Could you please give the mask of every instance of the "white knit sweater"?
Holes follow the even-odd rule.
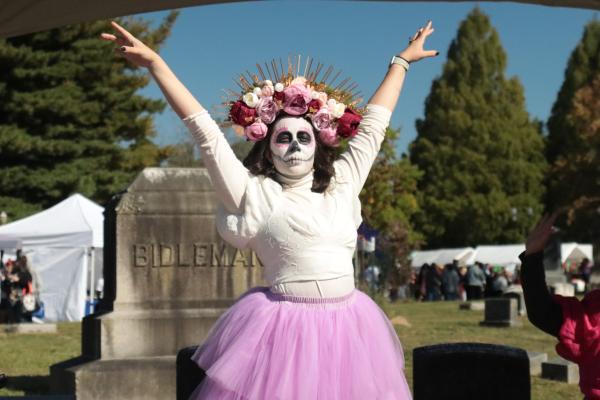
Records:
[[[357,135],[350,140],[348,148],[335,163],[335,177],[324,194],[311,192],[312,174],[296,181],[279,176],[278,182],[266,177],[252,175],[236,157],[220,129],[205,110],[182,119],[199,145],[203,160],[222,205],[217,213],[217,228],[224,240],[239,248],[250,248],[255,251],[264,266],[264,276],[274,292],[311,297],[337,297],[345,295],[354,289],[352,257],[356,243],[356,231],[361,222],[359,194],[380,148],[391,114],[386,108],[376,105],[368,105]]]

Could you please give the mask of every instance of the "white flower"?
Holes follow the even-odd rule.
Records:
[[[335,106],[333,111],[332,114],[334,118],[339,118],[343,115],[346,108],[346,105],[342,103],[337,103]]]
[[[264,83],[264,86],[273,86],[273,84],[271,80],[266,80],[262,83]]]
[[[327,101],[327,106],[333,111],[337,103],[335,99],[332,98]]]
[[[316,91],[312,91],[311,96],[312,99],[318,99],[319,97],[319,93]]]
[[[257,95],[253,92],[248,92],[243,96],[243,100],[246,105],[251,108],[255,108],[258,103],[259,99]]]
[[[282,83],[279,83],[275,84],[275,91],[278,92],[282,92],[284,89],[284,85]]]
[[[260,97],[262,93],[262,91],[260,87],[255,87],[253,91],[253,93]]]

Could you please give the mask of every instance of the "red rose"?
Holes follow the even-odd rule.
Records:
[[[343,138],[347,138],[354,137],[357,133],[358,127],[363,117],[350,108],[346,108],[343,115],[338,119],[337,134]]]
[[[236,101],[231,107],[229,115],[231,120],[236,124],[244,127],[249,125],[253,123],[256,115],[256,110],[247,106],[243,101]]]
[[[285,96],[283,92],[284,91],[279,92],[275,91],[273,95],[273,99],[276,100],[283,102]]]
[[[313,113],[314,113],[318,112],[321,107],[321,102],[315,98],[308,103],[308,112]]]

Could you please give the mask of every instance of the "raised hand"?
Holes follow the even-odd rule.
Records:
[[[415,62],[424,58],[436,56],[440,53],[435,50],[424,50],[425,40],[430,34],[434,32],[434,28],[432,26],[432,22],[430,19],[424,27],[419,28],[413,36],[409,38],[409,43],[408,47],[398,54],[399,56],[410,62]]]
[[[114,49],[119,55],[125,58],[136,66],[149,68],[156,60],[160,58],[157,53],[151,49],[125,29],[112,20],[111,24],[116,33],[116,34],[103,33],[100,35],[102,39],[114,42],[118,47]]]
[[[540,220],[536,226],[530,233],[527,239],[526,244],[526,254],[532,254],[537,253],[543,251],[547,243],[550,236],[553,232],[553,225],[556,219],[560,212],[555,212],[553,213],[544,215]]]

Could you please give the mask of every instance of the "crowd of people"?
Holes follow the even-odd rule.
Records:
[[[418,272],[413,273],[410,283],[415,299],[425,301],[456,300],[475,300],[484,298],[501,296],[510,286],[519,284],[519,279],[509,270],[503,267],[495,267],[489,264],[477,263],[467,267],[455,262],[447,265],[435,264],[424,264]]]
[[[17,251],[16,258],[4,260],[4,250],[0,251],[0,322],[9,323],[14,323],[31,322],[34,315],[40,308],[40,303],[35,286],[34,277],[28,263],[27,256],[20,251]]]

